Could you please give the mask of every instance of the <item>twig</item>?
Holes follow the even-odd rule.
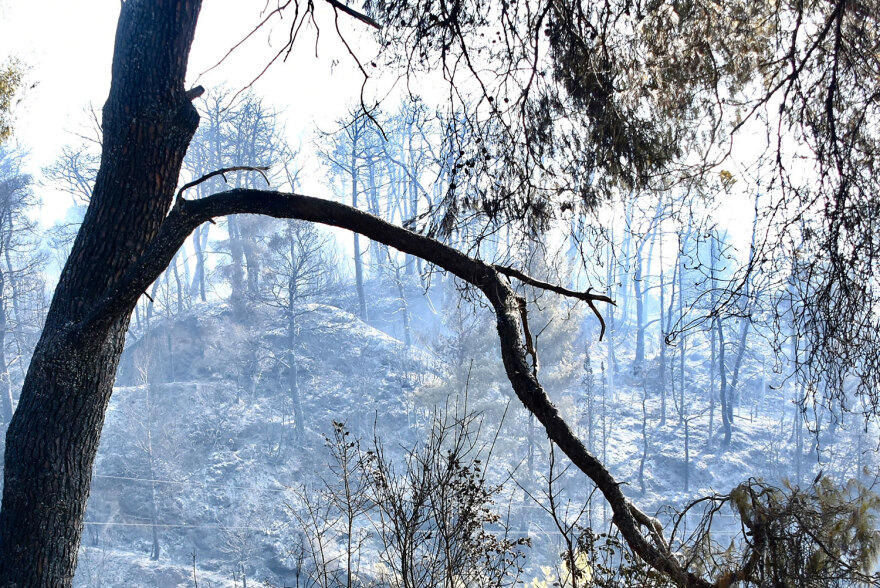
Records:
[[[520,315],[523,328],[525,343],[525,347],[527,351],[532,358],[533,370],[533,375],[537,378],[538,366],[539,366],[537,354],[529,327],[527,313],[527,307],[526,300],[521,297],[517,297]]]
[[[499,265],[493,265],[494,269],[500,273],[517,279],[526,284],[545,290],[554,292],[564,296],[571,297],[585,301],[600,322],[600,331],[599,340],[601,341],[606,330],[606,324],[601,314],[595,305],[595,302],[604,302],[616,306],[616,302],[607,295],[595,294],[591,293],[592,287],[582,292],[568,289],[551,283],[539,280],[511,267]]]
[[[337,0],[327,0],[328,3],[335,8],[364,23],[377,29],[382,29],[378,22],[366,15],[351,8]]]
[[[219,169],[211,172],[195,180],[183,185],[178,192],[176,198],[180,199],[184,191],[219,175],[223,177],[224,181],[227,181],[225,174],[229,172],[238,171],[255,171],[259,173],[267,183],[267,186],[272,186],[265,172],[269,170],[269,166],[234,166]]]

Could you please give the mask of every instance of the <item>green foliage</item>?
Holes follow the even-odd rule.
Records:
[[[873,583],[880,579],[873,573],[880,553],[880,533],[877,529],[880,496],[854,480],[837,487],[829,477],[820,477],[806,490],[786,484],[780,489],[759,483],[748,483],[739,486],[730,493],[731,504],[737,510],[746,529],[751,552],[752,577],[760,585],[811,587],[849,585],[855,582]]]
[[[22,83],[22,69],[21,65],[18,61],[13,59],[6,64],[0,67],[0,143],[8,139],[12,132],[12,122],[10,116],[13,103],[13,97],[20,88]]]

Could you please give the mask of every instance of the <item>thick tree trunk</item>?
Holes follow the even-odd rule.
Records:
[[[0,586],[68,586],[72,583],[95,455],[133,303],[111,320],[85,330],[72,327],[93,311],[95,305],[121,277],[158,231],[172,200],[183,157],[199,118],[184,89],[186,65],[201,2],[197,0],[130,0],[122,4],[116,37],[111,89],[103,111],[104,140],[101,164],[88,210],[60,279],[22,389],[20,402],[6,436],[4,484],[0,525]]]

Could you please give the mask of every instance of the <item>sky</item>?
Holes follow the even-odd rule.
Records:
[[[13,56],[26,66],[28,87],[15,111],[15,141],[29,153],[29,170],[37,179],[37,192],[43,204],[39,214],[42,225],[47,229],[64,218],[72,202],[69,196],[40,181],[40,170],[54,161],[64,145],[82,142],[76,132],[87,133],[88,107],[100,110],[109,90],[114,36],[120,5],[118,0],[0,0],[0,63]],[[277,63],[253,84],[253,91],[279,110],[291,145],[301,147],[302,191],[316,196],[331,197],[324,173],[319,169],[310,144],[316,128],[328,129],[358,100],[363,78],[334,31],[331,8],[324,2],[316,2],[316,16],[321,32],[316,52],[314,29],[301,37],[287,63]],[[221,85],[237,91],[250,84],[285,40],[288,21],[273,23],[227,58],[223,58],[261,19],[267,0],[205,0],[190,58],[187,86],[202,84],[208,91]],[[721,214],[739,249],[746,250],[752,222],[750,195],[745,201],[735,198],[721,203],[731,214]],[[363,60],[372,54],[369,32],[362,23],[340,15],[340,28]],[[349,240],[337,234],[337,242]]]
[[[26,66],[28,86],[15,110],[15,141],[29,153],[29,171],[39,178],[40,169],[52,163],[64,145],[80,142],[75,133],[85,131],[88,120],[87,109],[92,106],[99,110],[108,94],[115,28],[120,6],[119,0],[0,0],[0,63],[13,56]],[[316,58],[313,30],[301,38],[287,63],[276,63],[252,88],[280,111],[292,145],[307,144],[315,125],[326,129],[358,98],[362,79],[332,29],[331,10],[325,3],[316,3],[317,18],[322,30]],[[266,0],[205,0],[191,55],[187,85],[201,84],[208,90],[221,84],[235,90],[245,87],[254,79],[283,40],[284,30],[280,23],[266,29],[269,34],[256,36],[210,72],[203,73],[216,63],[258,23]],[[71,202],[70,197],[43,183],[37,190],[43,201],[40,220],[46,228],[63,218]],[[341,22],[344,33],[347,28],[356,47],[362,24],[355,21]]]

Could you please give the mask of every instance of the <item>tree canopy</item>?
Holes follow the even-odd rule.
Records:
[[[535,0],[487,2],[468,0],[367,1],[361,10],[330,0],[341,39],[340,14],[374,30],[381,52],[369,65],[349,46],[367,84],[369,68],[402,74],[409,81],[441,77],[451,158],[444,163],[446,193],[424,223],[410,217],[405,228],[350,206],[312,196],[243,186],[195,197],[189,190],[232,170],[264,172],[262,162],[234,161],[179,186],[181,168],[201,117],[192,103],[205,89],[183,86],[201,4],[198,0],[129,0],[121,4],[109,96],[103,111],[101,158],[84,219],[63,270],[7,436],[0,530],[0,584],[71,584],[99,437],[131,316],[139,300],[174,259],[186,239],[203,224],[229,215],[250,214],[320,223],[349,230],[449,272],[481,294],[494,312],[505,373],[517,398],[543,426],[549,438],[604,495],[627,547],[665,579],[682,586],[727,586],[733,581],[760,583],[778,571],[802,574],[790,545],[773,534],[820,521],[823,502],[852,527],[824,532],[821,537],[857,537],[856,553],[825,551],[835,573],[866,574],[857,561],[876,553],[876,543],[864,534],[870,517],[853,518],[844,498],[819,487],[817,496],[788,493],[752,482],[715,501],[734,502],[751,537],[741,557],[707,570],[679,552],[664,528],[629,500],[605,464],[589,451],[539,383],[538,356],[529,324],[529,305],[521,286],[581,300],[599,317],[613,296],[552,284],[521,269],[482,260],[477,247],[469,256],[443,240],[464,223],[477,222],[486,232],[503,225],[525,240],[544,240],[554,227],[602,223],[601,204],[648,197],[660,215],[671,192],[693,194],[675,214],[693,214],[717,204],[738,180],[762,186],[747,264],[704,312],[723,340],[720,318],[736,314],[750,321],[756,278],[773,292],[772,314],[780,341],[797,332],[793,359],[802,382],[822,382],[825,399],[842,399],[851,380],[877,413],[880,376],[877,265],[877,175],[880,6],[871,1],[613,1]],[[289,0],[266,12],[260,28],[277,14],[292,14],[288,47],[313,15],[317,5]],[[376,106],[362,96],[360,123],[374,125],[372,141],[380,143]],[[358,155],[352,138],[350,171],[355,185]],[[21,80],[11,72],[6,83],[11,92]],[[680,260],[677,275],[681,288],[687,270]],[[766,563],[783,551],[782,568]],[[268,147],[273,156],[285,157],[290,151]],[[635,247],[649,243],[650,226]],[[714,248],[710,281],[716,281]],[[710,231],[713,247],[724,241]]]

